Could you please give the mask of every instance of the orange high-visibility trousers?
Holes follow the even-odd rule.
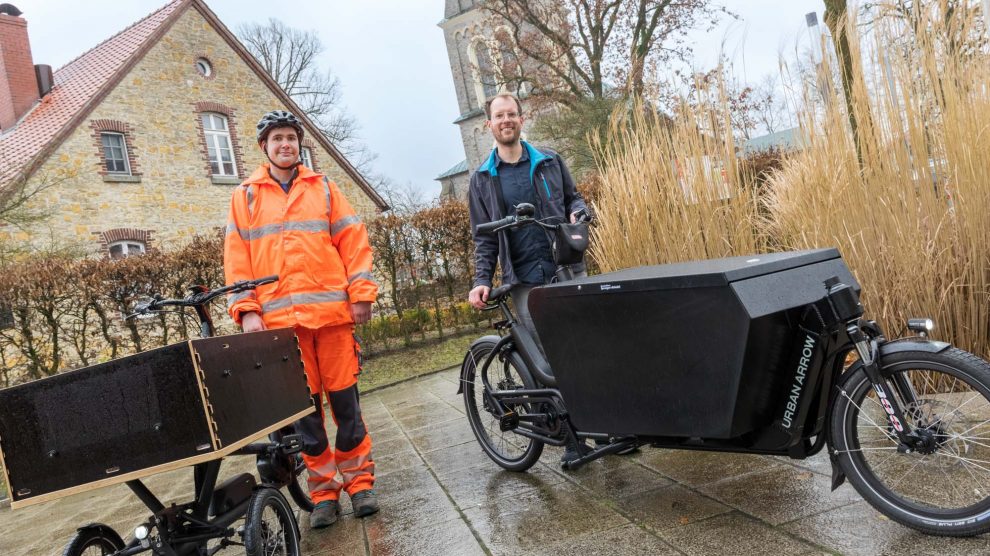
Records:
[[[310,425],[300,427],[304,440],[303,458],[308,468],[310,494],[314,503],[338,499],[342,488],[351,495],[372,488],[374,483],[374,462],[371,455],[372,442],[362,418],[357,387],[357,376],[359,372],[359,348],[353,333],[353,325],[347,324],[314,329],[295,328],[310,389],[318,409],[316,413],[303,419]],[[329,402],[332,417],[337,427],[334,448],[330,447],[324,423],[323,400],[324,394]]]

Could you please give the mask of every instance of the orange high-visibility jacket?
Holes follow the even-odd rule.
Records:
[[[322,175],[300,165],[298,175],[287,195],[271,177],[267,162],[233,191],[223,252],[226,283],[278,274],[278,282],[261,286],[254,290],[228,296],[228,310],[236,322],[240,323],[242,313],[251,311],[260,312],[267,327],[300,326],[313,329],[352,322],[348,302],[375,301],[378,287],[372,276],[372,253],[365,227],[335,184]]]

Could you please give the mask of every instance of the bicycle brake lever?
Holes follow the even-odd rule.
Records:
[[[290,434],[283,437],[279,445],[279,449],[286,455],[293,455],[302,451],[303,447],[303,440],[301,434]]]

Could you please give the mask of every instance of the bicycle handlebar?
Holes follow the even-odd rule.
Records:
[[[279,278],[276,274],[252,280],[241,280],[230,285],[210,290],[197,291],[182,299],[173,299],[163,298],[159,295],[146,302],[136,304],[133,313],[127,317],[148,314],[168,306],[190,307],[204,305],[221,295],[254,289],[259,286],[277,281]],[[202,288],[202,286],[194,286],[193,289]]]

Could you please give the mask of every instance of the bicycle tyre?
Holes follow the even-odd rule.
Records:
[[[990,363],[954,347],[941,352],[906,351],[884,356],[880,363],[881,374],[899,399],[915,401],[900,404],[912,427],[931,437],[931,444],[912,453],[900,453],[897,449],[899,442],[887,418],[877,394],[861,366],[843,378],[830,418],[831,448],[851,484],[868,503],[894,521],[928,534],[943,536],[972,536],[990,531],[990,485],[990,439]]]
[[[265,486],[255,491],[250,500],[245,518],[244,533],[244,545],[247,556],[300,556],[300,536],[297,523],[288,502],[278,490]]]
[[[291,498],[301,510],[311,513],[315,507],[309,494],[307,482],[306,467],[301,455],[299,453],[288,456],[292,469],[292,477],[287,485],[287,489]],[[269,439],[274,442],[280,442],[284,435],[295,433],[294,426],[290,425],[280,430],[275,431],[269,434]]]
[[[499,430],[499,418],[485,408],[483,391],[485,382],[478,379],[487,375],[487,383],[499,385],[499,389],[535,388],[535,383],[518,353],[511,349],[504,358],[495,357],[488,368],[481,368],[483,375],[478,373],[478,366],[482,365],[495,347],[496,339],[482,339],[473,344],[466,355],[462,367],[463,393],[466,413],[474,434],[485,453],[497,464],[506,470],[518,472],[526,471],[538,461],[543,451],[544,443],[512,432]],[[525,405],[520,405],[516,409],[525,413]]]
[[[76,533],[63,551],[62,556],[106,556],[114,554],[125,547],[123,540],[111,527],[96,523],[78,529]]]

